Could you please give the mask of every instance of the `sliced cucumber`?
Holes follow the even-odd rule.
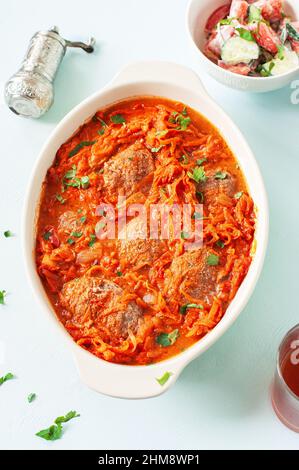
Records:
[[[283,58],[275,57],[272,61],[268,62],[263,65],[263,69],[271,75],[275,76],[280,75],[295,69],[299,66],[299,60],[296,52],[290,50],[284,47]]]
[[[256,42],[247,40],[242,38],[238,36],[236,36],[227,40],[222,49],[221,55],[222,59],[226,64],[231,65],[236,65],[240,63],[248,64],[252,60],[258,59],[259,55],[259,47]]]

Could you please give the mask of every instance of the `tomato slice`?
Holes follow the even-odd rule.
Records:
[[[221,6],[212,13],[208,19],[205,28],[206,32],[211,32],[215,27],[218,23],[220,21],[228,16],[230,11],[230,4],[226,4]]]
[[[278,46],[280,45],[280,41],[278,36],[273,29],[263,22],[260,22],[257,29],[254,33],[255,38],[258,44],[265,49],[275,55],[278,51]]]

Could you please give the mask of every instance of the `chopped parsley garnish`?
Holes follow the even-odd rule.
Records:
[[[81,237],[83,233],[81,232],[73,231],[71,234],[72,237],[79,238]]]
[[[96,140],[92,141],[83,141],[76,145],[69,153],[69,157],[72,157],[79,153],[80,150],[85,147],[94,145],[96,142]]]
[[[71,238],[68,238],[67,241],[68,244],[71,245],[75,243],[75,240]]]
[[[221,180],[223,180],[227,178],[227,173],[222,171],[217,171],[214,176],[214,179]]]
[[[7,291],[4,290],[0,291],[0,304],[3,305],[5,304],[5,300],[4,300],[6,293],[6,292]]]
[[[49,240],[51,236],[51,231],[48,231],[44,233],[43,236],[44,240],[49,241]]]
[[[116,114],[112,116],[111,115],[110,119],[112,123],[117,124],[124,124],[126,121],[123,115],[119,114]]]
[[[217,239],[216,245],[217,247],[224,248],[225,244],[224,243],[220,238],[218,241]]]
[[[95,234],[91,234],[90,236],[90,240],[88,245],[91,247],[95,244],[96,240],[96,238],[97,238]]]
[[[62,204],[66,203],[65,202],[65,200],[62,195],[58,194],[55,195],[57,201],[58,201]]]
[[[202,220],[204,218],[202,214],[203,213],[195,212],[194,213],[192,216],[192,219],[198,220]]]
[[[81,416],[75,411],[71,411],[64,416],[62,416],[58,417],[54,422],[55,423],[48,428],[47,428],[36,433],[36,436],[40,437],[46,440],[50,440],[53,441],[61,438],[63,429],[62,424],[67,422],[74,418]]]
[[[185,163],[183,164],[188,164],[189,159],[188,158],[186,155],[182,155],[179,159],[179,161]]]
[[[191,118],[187,115],[187,110],[188,109],[184,108],[181,114],[175,111],[176,112],[173,112],[169,119],[169,122],[174,124],[178,124],[178,127],[177,125],[176,130],[182,131],[186,131],[188,127],[191,122]]]
[[[81,186],[83,189],[87,189],[88,188],[90,183],[89,178],[88,176],[83,176],[80,181],[81,182]]]
[[[184,315],[187,313],[187,309],[192,308],[201,309],[202,311],[203,307],[201,304],[189,303],[188,304],[182,305],[180,308],[180,312],[183,316]]]
[[[204,168],[199,166],[194,168],[193,173],[190,172],[190,171],[186,174],[188,174],[189,178],[193,179],[196,183],[203,182],[205,182],[207,178],[206,177]]]
[[[189,232],[186,232],[182,231],[181,234],[181,239],[187,239],[191,236],[187,233]]]
[[[225,18],[223,19],[218,22],[218,25],[230,25],[233,19],[234,18]]]
[[[13,379],[14,377],[15,376],[11,373],[7,373],[7,374],[1,377],[0,378],[0,385],[1,385],[7,381]]]
[[[184,117],[179,115],[176,120],[177,123],[178,121],[179,127],[178,125],[177,130],[184,131],[186,131],[188,127],[191,122],[191,118],[189,117]]]
[[[200,203],[203,203],[204,199],[204,194],[202,192],[198,191],[196,191],[196,196]]]
[[[207,161],[207,158],[201,158],[203,159],[198,159],[196,162],[197,165],[200,166]]]
[[[162,145],[158,147],[152,147],[151,150],[152,153],[156,153],[160,151],[163,146]]]
[[[116,273],[118,277],[121,277],[123,273],[121,271],[117,271]]]
[[[30,404],[31,403],[36,399],[36,393],[30,393],[27,398],[27,400]]]
[[[168,129],[166,129],[162,130],[156,131],[156,136],[161,137],[165,136],[168,132]]]
[[[269,64],[268,68],[267,69],[264,65],[260,65],[257,69],[258,72],[264,77],[268,77],[272,75],[271,72],[275,65],[275,64],[272,60]]]
[[[219,263],[219,256],[218,256],[214,254],[209,254],[207,258],[207,264],[210,266],[217,266]]]
[[[244,28],[240,27],[241,28],[236,28],[236,31],[238,31],[241,38],[246,40],[249,41],[255,41],[253,36],[251,32],[248,30]]]
[[[157,336],[156,339],[157,344],[162,345],[160,346],[167,347],[173,345],[177,340],[179,336],[179,331],[177,328],[170,333],[162,333]]]
[[[48,428],[42,430],[35,434],[37,436],[49,441],[54,441],[60,439],[62,435],[62,429],[63,429],[61,424],[56,425],[55,423]]]
[[[73,179],[76,175],[77,168],[76,165],[72,165],[72,168],[65,173],[64,178],[65,179]]]
[[[96,115],[92,118],[93,122],[100,122],[100,123],[102,127],[96,132],[100,135],[103,135],[105,132],[105,128],[108,127],[105,121]]]
[[[8,238],[13,236],[13,233],[9,230],[5,231],[4,230],[4,235],[7,239]]]
[[[81,218],[80,216],[80,221],[81,223],[85,223],[87,219],[87,216],[82,216]]]
[[[71,169],[66,172],[63,178],[63,186],[79,188],[86,189],[89,187],[90,181],[88,176],[84,176],[80,178],[76,177],[76,174],[77,170],[76,165],[73,165]],[[71,180],[66,182],[65,180]]]
[[[157,382],[162,386],[164,386],[169,379],[173,374],[174,373],[169,372],[165,372],[160,378],[156,378]]]
[[[234,195],[235,200],[236,199],[240,199],[242,197],[243,193],[243,191],[241,191],[237,193]]]

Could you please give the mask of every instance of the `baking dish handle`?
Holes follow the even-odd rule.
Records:
[[[166,365],[163,362],[147,366],[129,366],[110,363],[98,358],[75,344],[73,344],[75,361],[81,380],[90,388],[103,394],[118,398],[135,399],[148,398],[160,395],[169,389],[176,381],[186,364],[186,363],[176,357]],[[157,379],[160,379],[161,384]]]
[[[111,86],[122,85],[129,83],[144,81],[149,82],[165,82],[202,92],[203,94],[208,95],[198,75],[191,69],[182,65],[165,61],[137,61],[139,62],[134,62],[127,65],[112,79]]]

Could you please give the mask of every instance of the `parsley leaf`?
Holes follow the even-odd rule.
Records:
[[[178,338],[179,336],[179,331],[177,328],[170,333],[162,333],[157,336],[156,339],[157,344],[158,344],[164,347],[167,347],[174,344]]]
[[[46,440],[50,440],[53,441],[61,438],[63,429],[62,424],[67,422],[76,417],[77,417],[81,416],[75,411],[70,411],[64,416],[59,416],[59,417],[55,419],[54,424],[50,426],[51,427],[42,430],[37,433],[36,432],[36,436],[40,437]]]
[[[81,237],[83,233],[82,232],[74,231],[71,233],[72,238],[73,237],[79,238]]]
[[[217,171],[214,176],[214,179],[221,180],[222,180],[226,179],[227,175],[227,173],[226,172],[218,171]]]
[[[160,378],[156,378],[157,382],[162,386],[164,386],[169,379],[173,374],[174,373],[169,372],[165,372]]]
[[[123,115],[119,114],[116,114],[112,116],[111,115],[110,119],[112,123],[117,124],[122,124],[126,122],[126,121]]]
[[[203,307],[201,304],[189,303],[188,304],[182,305],[180,308],[180,312],[183,316],[184,315],[187,313],[187,309],[190,308],[194,308],[201,309],[202,311]]]
[[[60,439],[62,435],[62,431],[63,429],[61,424],[56,425],[55,423],[48,428],[42,430],[36,433],[36,437],[37,436],[49,441],[54,441]]]
[[[236,199],[240,199],[242,197],[243,193],[243,191],[241,191],[237,193],[234,195],[235,200]]]
[[[72,165],[72,168],[65,173],[64,178],[65,179],[73,179],[76,175],[77,168],[76,165]]]
[[[200,166],[205,162],[207,161],[207,158],[201,158],[203,159],[198,159],[196,162],[197,165]]]
[[[95,243],[96,241],[96,237],[97,238],[95,234],[91,234],[90,236],[90,240],[88,245],[90,246],[88,247],[92,247]]]
[[[205,182],[207,178],[206,179],[205,171],[203,167],[195,167],[193,171],[193,173],[189,172],[187,173],[189,177],[195,181],[197,183],[201,182]]]
[[[210,266],[217,266],[219,263],[219,256],[218,256],[214,254],[209,254],[207,258],[207,264]]]
[[[216,246],[217,246],[221,248],[224,248],[225,245],[223,241],[219,239],[218,241],[217,239]]]
[[[3,305],[5,304],[4,298],[6,294],[6,291],[4,290],[2,291],[0,291],[0,304]]]
[[[203,215],[202,214],[198,212],[194,212],[192,216],[192,219],[199,220],[203,219]]]
[[[72,419],[80,416],[81,415],[76,413],[78,412],[74,411],[70,411],[64,416],[57,417],[55,420],[55,424],[58,424],[65,423],[71,420]]]
[[[1,385],[7,381],[13,379],[14,377],[15,376],[11,373],[8,373],[4,376],[0,377],[0,385]]]
[[[236,31],[238,31],[241,38],[246,40],[249,41],[255,41],[253,36],[251,32],[248,30],[244,28],[240,27],[241,28],[236,28]]]
[[[36,399],[36,394],[34,393],[30,393],[27,398],[27,400],[30,404],[31,403]]]
[[[90,181],[88,176],[82,176],[80,180],[81,186],[83,189],[87,189],[89,187]]]
[[[13,235],[13,233],[9,230],[8,230],[4,232],[4,236],[7,238],[14,236]]]
[[[57,200],[62,204],[66,203],[65,202],[65,200],[62,195],[58,194],[55,195],[56,199]]]
[[[182,231],[181,234],[181,239],[187,239],[191,236],[187,233],[189,232],[186,232]]]
[[[198,191],[196,191],[196,196],[200,203],[203,203],[204,199],[204,194],[202,192]]]
[[[70,158],[74,156],[83,148],[87,146],[91,146],[95,144],[96,142],[96,140],[92,141],[83,141],[78,144],[69,152],[69,156]]]
[[[151,150],[152,153],[156,153],[160,151],[160,150],[163,146],[162,145],[158,147],[152,147]]]

